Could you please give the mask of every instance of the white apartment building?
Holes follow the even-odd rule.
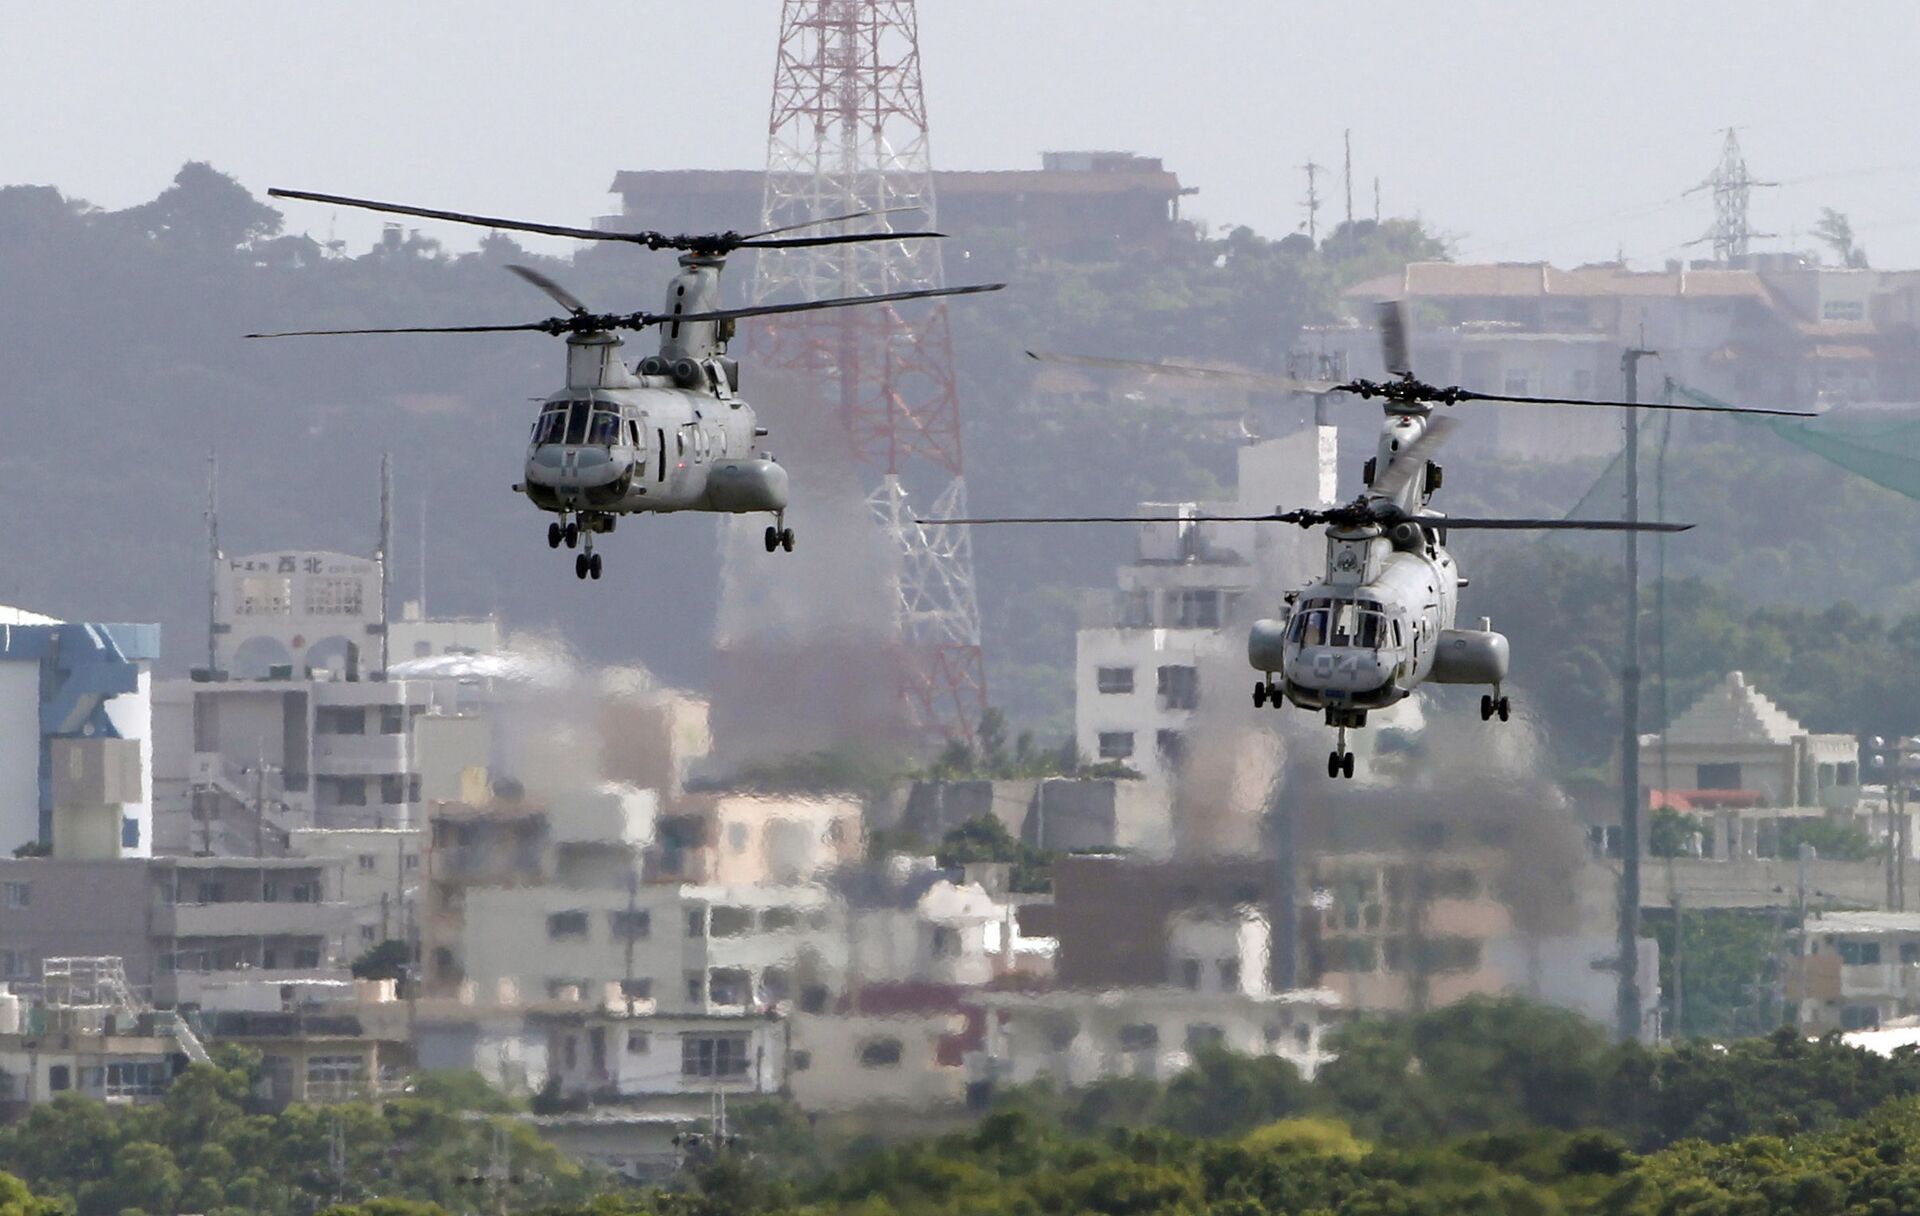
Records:
[[[1075,744],[1090,762],[1119,762],[1149,778],[1165,777],[1179,765],[1195,710],[1204,694],[1245,696],[1255,680],[1254,672],[1228,689],[1202,689],[1202,657],[1245,645],[1240,628],[1261,612],[1278,611],[1278,594],[1304,580],[1319,552],[1317,541],[1301,530],[1274,525],[1210,522],[1199,517],[1209,514],[1244,514],[1332,504],[1335,493],[1335,427],[1311,426],[1288,436],[1249,444],[1238,452],[1238,498],[1226,503],[1141,503],[1141,515],[1178,516],[1177,522],[1139,524],[1135,562],[1118,569],[1118,590],[1085,604],[1076,640]],[[1274,604],[1242,603],[1255,589],[1272,594]]]
[[[1797,1021],[1802,1030],[1818,1035],[1833,1030],[1855,1031],[1877,1029],[1920,1015],[1920,913],[1868,911],[1832,911],[1813,914],[1804,922],[1800,957],[1790,960],[1785,997],[1797,1005]]]
[[[294,857],[324,859],[338,863],[341,887],[338,899],[350,909],[353,927],[346,944],[347,954],[355,956],[385,940],[411,940],[417,924],[417,899],[423,877],[424,831],[410,828],[365,828],[331,829],[297,828],[292,831],[288,851]]]

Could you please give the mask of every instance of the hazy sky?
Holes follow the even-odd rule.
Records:
[[[1920,8],[1910,0],[1573,3],[1405,0],[1311,5],[1270,0],[923,0],[921,41],[937,168],[1035,167],[1042,149],[1113,147],[1162,157],[1197,194],[1188,213],[1280,234],[1301,224],[1306,160],[1331,165],[1323,221],[1339,218],[1341,130],[1353,130],[1356,212],[1370,214],[1376,174],[1387,214],[1418,214],[1457,242],[1459,257],[1579,261],[1625,256],[1655,266],[1709,226],[1709,200],[1678,197],[1715,165],[1723,127],[1738,124],[1751,171],[1784,185],[1755,193],[1754,226],[1801,242],[1825,205],[1847,212],[1877,266],[1920,266],[1920,126],[1911,77],[1920,58]],[[561,6],[438,0],[383,4],[102,1],[70,5],[0,1],[0,183],[49,183],[110,208],[152,198],[186,159],[207,159],[258,191],[277,184],[575,223],[611,209],[606,187],[620,168],[754,167],[764,163],[767,109],[780,7],[778,0],[577,0]],[[331,217],[320,207],[288,203],[289,226],[325,237]],[[360,245],[377,233],[379,221],[340,214],[338,234]],[[436,232],[463,248],[474,234]]]

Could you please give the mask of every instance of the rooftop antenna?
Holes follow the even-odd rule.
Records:
[[[1348,129],[1343,132],[1344,156],[1345,219],[1348,226],[1352,225],[1354,218],[1353,206],[1351,140],[1351,131]]]
[[[1307,175],[1307,193],[1304,203],[1307,213],[1307,229],[1310,240],[1317,242],[1317,213],[1321,204],[1317,188],[1317,175],[1323,167],[1310,160],[1301,167]]]

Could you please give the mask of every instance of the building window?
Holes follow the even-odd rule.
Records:
[[[321,951],[316,948],[296,948],[293,953],[293,967],[297,970],[318,970],[321,964]]]
[[[720,906],[710,909],[709,935],[716,938],[745,936],[753,931],[753,910],[748,908]]]
[[[710,1078],[740,1078],[746,1076],[749,1066],[749,1035],[743,1034],[687,1034],[682,1036],[682,1076],[687,1077]]]
[[[1185,748],[1184,733],[1178,730],[1162,729],[1156,732],[1156,750],[1162,763],[1169,766],[1177,766],[1183,761]]]
[[[405,733],[406,715],[405,707],[400,705],[384,705],[380,707],[381,734],[394,735]]]
[[[644,1031],[632,1030],[627,1033],[626,1048],[628,1054],[641,1055],[650,1053],[650,1034]]]
[[[686,998],[689,1003],[698,1006],[704,1003],[706,995],[706,977],[703,971],[694,971],[686,973]]]
[[[1185,1033],[1185,1042],[1186,1050],[1191,1053],[1211,1048],[1221,1047],[1224,1043],[1224,1030],[1216,1025],[1196,1023],[1187,1026]]]
[[[638,940],[647,939],[650,935],[650,911],[644,910],[624,910],[612,912],[610,918],[612,932],[615,940]]]
[[[25,909],[31,906],[31,886],[29,882],[9,881],[0,886],[0,892],[3,892],[4,904],[7,909],[16,910]]]
[[[390,774],[381,776],[382,802],[388,805],[398,805],[407,801],[408,783],[406,774]]]
[[[167,1088],[169,1073],[165,1063],[158,1061],[124,1061],[108,1063],[104,1070],[102,1096],[110,1100],[134,1097],[150,1097],[162,1095]]]
[[[792,1052],[790,1066],[792,1071],[797,1072],[807,1071],[811,1065],[811,1051],[797,1050]]]
[[[1881,961],[1881,951],[1879,942],[1847,940],[1836,941],[1836,951],[1844,965],[1878,965]]]
[[[957,956],[960,952],[960,943],[958,934],[949,926],[934,926],[931,931],[930,948],[934,958],[949,958]]]
[[[1173,627],[1188,628],[1218,628],[1221,620],[1220,594],[1217,590],[1187,588],[1179,591],[1175,597]]]
[[[860,1065],[865,1068],[890,1068],[899,1066],[902,1053],[902,1044],[900,1039],[891,1037],[866,1040],[860,1045],[858,1055]]]
[[[798,910],[788,907],[771,907],[762,910],[761,923],[763,932],[786,931],[794,928],[801,922]]]
[[[404,860],[404,869],[410,871],[417,870],[420,863],[420,856],[416,853],[410,853],[405,855]],[[416,789],[414,801],[418,801],[417,791]]]
[[[358,855],[357,860],[358,870],[363,873],[375,872],[377,868],[377,857],[373,854],[364,853]]]
[[[547,919],[547,928],[550,939],[583,938],[588,935],[588,913],[581,910],[569,910],[550,914]]]
[[[56,1092],[65,1091],[71,1088],[71,1074],[70,1067],[66,1065],[54,1065],[49,1067],[49,1089]]]
[[[706,934],[706,909],[702,907],[696,907],[688,910],[686,914],[686,936],[690,938],[703,938]]]
[[[1735,790],[1743,788],[1742,783],[1741,765],[1737,763],[1719,763],[1697,765],[1696,788],[1703,790]]]
[[[620,986],[623,999],[635,1001],[652,1000],[652,978],[642,978],[631,978],[622,980]]]
[[[364,709],[360,707],[319,706],[315,710],[315,734],[360,735],[366,733],[366,717]]]
[[[1119,1030],[1119,1045],[1121,1050],[1127,1052],[1149,1051],[1157,1048],[1159,1043],[1158,1026],[1151,1024],[1122,1025]]]
[[[359,940],[364,945],[371,945],[376,943],[377,937],[377,926],[370,924],[359,926]]]
[[[1187,958],[1182,960],[1181,978],[1183,986],[1190,990],[1198,990],[1200,986],[1201,966],[1199,959]]]
[[[1191,710],[1198,706],[1198,674],[1197,667],[1186,665],[1168,665],[1157,668],[1157,692],[1162,709]]]
[[[1217,966],[1221,987],[1228,991],[1238,991],[1240,984],[1240,962],[1237,958],[1218,959]]]
[[[0,949],[0,980],[12,980],[29,978],[31,974],[31,960],[28,952],[12,949]],[[162,961],[169,956],[161,955]]]
[[[1134,690],[1134,668],[1102,666],[1096,669],[1096,679],[1097,691],[1102,694],[1131,694]]]
[[[711,973],[710,991],[712,1002],[717,1005],[728,1006],[743,1006],[749,1003],[751,992],[751,976],[747,970],[735,968],[714,968]]]
[[[1858,300],[1830,299],[1822,303],[1822,319],[1832,321],[1857,321],[1863,319],[1864,311],[1862,303]]]
[[[1104,760],[1118,760],[1132,757],[1134,750],[1134,736],[1132,732],[1114,731],[1112,732],[1100,732],[1098,736],[1098,750],[1100,758]]]
[[[746,852],[749,840],[749,829],[745,823],[733,823],[728,826],[728,841],[731,851],[737,854]]]

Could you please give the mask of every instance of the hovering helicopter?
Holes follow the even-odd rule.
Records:
[[[1806,411],[1522,396],[1434,386],[1417,379],[1410,366],[1404,310],[1396,301],[1380,305],[1379,326],[1389,380],[1312,381],[1191,365],[1028,353],[1043,361],[1265,386],[1322,397],[1338,394],[1381,401],[1385,416],[1378,449],[1363,469],[1364,491],[1350,503],[1328,509],[1280,509],[1262,515],[1201,515],[1199,521],[1285,523],[1326,529],[1326,569],[1316,580],[1284,597],[1285,616],[1255,622],[1248,637],[1248,661],[1260,675],[1251,692],[1255,707],[1291,704],[1320,714],[1339,734],[1326,766],[1329,778],[1352,778],[1356,759],[1347,748],[1347,731],[1365,726],[1369,713],[1399,703],[1427,683],[1489,686],[1480,703],[1481,720],[1509,720],[1512,705],[1503,688],[1511,667],[1508,641],[1483,618],[1478,629],[1457,628],[1458,591],[1466,582],[1446,544],[1451,529],[1681,532],[1692,524],[1531,518],[1448,517],[1428,505],[1443,483],[1442,467],[1432,459],[1457,424],[1453,417],[1433,417],[1434,407],[1476,401],[1811,417]],[[1177,516],[1088,516],[1080,517],[1006,517],[921,521],[930,524],[1185,522]]]
[[[720,307],[720,275],[728,254],[741,248],[776,249],[942,237],[943,233],[883,231],[790,237],[795,229],[867,219],[914,208],[894,208],[836,216],[749,234],[670,235],[653,231],[611,231],[526,222],[296,190],[270,189],[269,195],[507,230],[679,250],[681,268],[669,283],[663,312],[594,313],[556,281],[522,265],[507,268],[561,305],[567,315],[518,324],[314,330],[248,334],[248,338],[382,334],[539,332],[567,339],[566,385],[544,398],[533,426],[522,479],[513,489],[558,518],[547,525],[549,547],[579,548],[574,569],[578,579],[600,579],[603,560],[594,550],[594,535],[612,532],[619,516],[640,513],[700,512],[774,515],[764,539],[767,552],[794,550],[796,536],[783,517],[789,502],[788,473],[757,442],[768,434],[739,392],[739,367],[725,352],[740,318],[998,291],[1005,284],[982,284],[732,308]],[[660,329],[660,348],[630,369],[620,356],[622,330]]]

